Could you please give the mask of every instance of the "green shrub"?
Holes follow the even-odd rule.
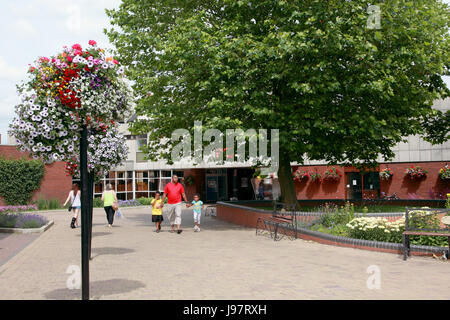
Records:
[[[103,202],[100,197],[97,197],[93,199],[93,207],[98,208],[102,208],[103,206]]]
[[[327,207],[326,211],[324,211],[328,213],[322,215],[318,221],[318,223],[323,225],[325,227],[333,227],[337,225],[344,225],[352,220],[355,216],[355,212],[353,204],[346,202],[345,206],[341,206],[341,208],[333,207]]]
[[[62,206],[58,199],[52,199],[48,200],[43,198],[39,198],[36,203],[38,210],[46,210],[61,209],[62,207]]]
[[[137,201],[142,205],[151,205],[151,201],[155,198],[151,197],[149,198],[143,197],[139,197],[141,198],[137,198]]]
[[[40,198],[38,199],[36,205],[37,203],[38,210],[47,210],[49,209],[49,205],[47,200],[43,198]]]
[[[0,195],[8,205],[19,205],[28,204],[31,199],[33,191],[37,190],[40,186],[43,177],[45,172],[44,165],[41,160],[27,160],[23,158],[17,159],[7,159],[4,157],[0,157]]]
[[[440,220],[439,215],[435,214],[431,214],[427,211],[416,210],[411,212],[410,221],[410,225],[412,228],[425,229],[440,229]],[[448,244],[448,237],[418,236],[410,236],[410,241],[412,244],[416,244],[434,246],[442,246],[446,247]]]
[[[49,209],[58,209],[62,208],[62,206],[59,201],[58,199],[50,199],[50,202],[49,200],[48,205]]]

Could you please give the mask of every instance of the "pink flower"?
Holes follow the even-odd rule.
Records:
[[[81,52],[82,48],[80,44],[74,44],[72,47],[72,49],[76,50],[80,50]]]
[[[72,62],[73,58],[72,60],[72,57],[68,56],[67,59],[68,62]]]
[[[92,40],[89,40],[89,45],[94,46],[97,44],[96,41]]]
[[[114,59],[113,62],[114,64],[118,64],[118,61]]]

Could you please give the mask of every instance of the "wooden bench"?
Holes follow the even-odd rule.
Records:
[[[447,237],[448,241],[449,253],[450,251],[450,230],[446,224],[445,227],[441,227],[437,229],[423,229],[415,227],[411,222],[411,212],[418,211],[430,211],[429,215],[442,214],[448,214],[450,211],[450,209],[439,209],[417,208],[410,208],[406,207],[405,218],[405,230],[402,234],[403,252],[403,260],[407,260],[407,257],[410,256],[410,236],[434,236]],[[447,258],[449,255],[447,252]]]
[[[279,227],[286,227],[294,230],[294,236],[288,234],[288,238],[292,240],[297,238],[297,216],[295,211],[286,211],[287,206],[283,203],[275,202],[273,211],[271,216],[265,217],[258,217],[256,225],[256,235],[263,234],[266,230],[275,241],[280,240],[286,235],[279,232]]]

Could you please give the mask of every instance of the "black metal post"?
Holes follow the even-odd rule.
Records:
[[[87,137],[88,133],[87,126],[83,124],[80,143],[80,164],[81,186],[81,260],[82,268],[81,266],[82,284],[82,300],[89,300],[89,210],[89,184],[87,160],[87,150],[88,144]]]
[[[93,205],[94,181],[95,173],[92,169],[89,173],[89,225],[88,223],[89,231],[89,258],[91,261],[92,257],[91,252],[92,245],[92,231],[93,211]]]

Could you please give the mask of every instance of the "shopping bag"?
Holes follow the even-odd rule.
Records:
[[[119,209],[115,212],[116,214],[116,218],[121,219],[123,216],[120,211],[120,209]]]

